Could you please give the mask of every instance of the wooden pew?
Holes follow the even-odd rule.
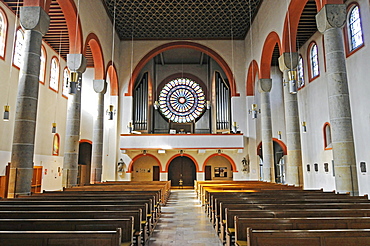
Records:
[[[0,245],[13,245],[44,246],[56,245],[63,246],[121,246],[121,229],[117,228],[116,230],[112,231],[0,231]]]
[[[319,230],[254,230],[249,228],[247,232],[248,242],[247,246],[275,246],[279,245],[290,246],[333,246],[344,245],[349,246],[370,245],[370,229],[341,229]],[[236,244],[241,246],[246,244]]]
[[[133,241],[133,218],[127,218],[125,219],[0,219],[0,231],[10,230],[17,231],[85,231],[111,231],[115,230],[120,227],[121,231],[121,242],[125,245],[132,245]]]
[[[254,230],[303,230],[328,229],[370,229],[370,217],[323,217],[319,218],[315,217],[311,218],[240,218],[236,215],[234,219],[235,223],[235,241],[239,244],[247,244],[247,229],[251,228]]]

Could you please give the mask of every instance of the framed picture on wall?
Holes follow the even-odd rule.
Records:
[[[215,167],[214,171],[215,177],[227,177],[227,167]]]

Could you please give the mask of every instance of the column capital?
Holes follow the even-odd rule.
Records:
[[[344,25],[346,21],[346,5],[344,4],[326,4],[320,11],[316,16],[316,22],[318,30],[322,33],[323,33],[327,30],[333,28],[342,28]]]
[[[295,70],[298,65],[298,58],[299,56],[297,52],[285,52],[278,58],[279,66],[279,67],[282,72],[286,70]]]
[[[270,92],[272,87],[272,79],[260,79],[258,82],[258,86],[259,92]]]
[[[100,93],[105,94],[107,89],[107,84],[105,80],[93,80],[93,86],[94,90],[96,93]]]
[[[20,8],[20,22],[22,26],[25,30],[31,30],[40,32],[43,36],[48,32],[49,27],[50,23],[50,19],[48,15],[43,8],[36,6],[26,6]]]
[[[77,72],[81,73],[85,72],[87,64],[86,58],[82,55],[84,54],[67,54],[67,65],[70,71],[73,72]]]

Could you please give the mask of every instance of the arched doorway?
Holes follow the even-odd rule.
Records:
[[[86,141],[87,142],[80,142],[79,144],[78,165],[78,169],[77,184],[82,185],[89,184],[90,182],[90,175],[91,163],[92,149],[92,145],[91,143]]]
[[[171,162],[168,169],[168,180],[171,180],[171,186],[178,186],[179,184],[179,180],[182,179],[183,181],[183,186],[194,186],[194,180],[196,180],[196,167],[193,161],[189,158],[185,156],[179,156],[175,158],[171,161]]]

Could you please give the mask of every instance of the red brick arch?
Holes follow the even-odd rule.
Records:
[[[255,80],[257,73],[259,73],[259,68],[257,63],[254,59],[250,64],[248,70],[247,80],[246,85],[246,96],[254,96],[255,90],[254,91],[255,85]],[[258,74],[259,78],[261,76]]]
[[[94,79],[99,80],[105,79],[104,62],[103,54],[99,38],[93,33],[91,33],[87,36],[85,44],[84,53],[83,53],[86,57],[86,52],[88,47],[90,47],[92,54],[94,62]]]
[[[108,64],[107,69],[107,75],[109,76],[110,80],[110,95],[113,96],[118,96],[119,81],[118,80],[117,72],[114,62],[113,64],[111,60]]]
[[[139,62],[132,73],[128,88],[128,92],[124,95],[128,96],[132,96],[133,93],[134,83],[143,67],[153,58],[157,55],[167,50],[179,48],[188,48],[197,50],[202,52],[208,55],[214,59],[218,63],[225,73],[229,82],[232,97],[239,96],[241,95],[236,91],[236,86],[234,77],[231,69],[224,59],[216,52],[210,48],[198,43],[191,42],[185,41],[176,41],[159,46],[155,48],[146,54]]]
[[[279,48],[280,54],[282,54],[281,51],[281,44],[280,39],[277,33],[275,32],[270,32],[266,39],[263,47],[260,65],[260,79],[268,79],[270,78],[270,74],[272,57],[273,52],[276,45],[277,44]]]

